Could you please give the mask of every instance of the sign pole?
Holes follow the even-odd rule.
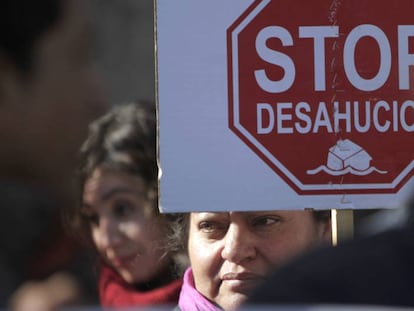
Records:
[[[333,246],[337,246],[338,244],[343,242],[346,240],[352,239],[354,234],[354,217],[352,209],[342,209],[340,210],[334,209],[331,210],[332,228],[332,242]]]

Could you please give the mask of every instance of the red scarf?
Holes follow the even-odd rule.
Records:
[[[99,292],[101,305],[104,307],[120,307],[169,304],[176,305],[178,301],[180,291],[182,283],[181,279],[174,280],[168,284],[162,286],[151,290],[142,292],[127,283],[113,270],[105,265],[102,265],[99,281]]]

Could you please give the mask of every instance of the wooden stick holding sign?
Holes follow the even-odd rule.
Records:
[[[347,209],[341,210],[331,209],[332,231],[332,241],[333,247],[345,241],[353,238],[354,232],[354,214],[352,209]]]

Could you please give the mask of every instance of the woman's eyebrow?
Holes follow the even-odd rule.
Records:
[[[119,187],[114,187],[107,191],[102,194],[101,199],[102,201],[107,200],[114,196],[118,194],[126,193],[129,194],[134,192],[133,190],[127,187],[121,186]]]

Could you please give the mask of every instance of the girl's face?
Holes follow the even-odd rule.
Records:
[[[210,300],[218,304],[226,310],[233,310],[238,308],[246,299],[248,295],[268,274],[270,270],[281,265],[298,254],[320,242],[329,238],[330,234],[330,223],[316,223],[310,211],[269,211],[267,212],[237,212],[205,213],[191,213],[190,220],[188,248],[191,265],[197,290]]]
[[[134,176],[101,168],[97,168],[85,183],[83,198],[83,213],[89,218],[92,238],[98,252],[107,264],[113,267],[125,281],[131,284],[149,281],[165,268],[169,261],[166,255],[165,246],[164,227],[162,221],[155,214],[154,202],[148,200],[146,185],[142,179]]]

